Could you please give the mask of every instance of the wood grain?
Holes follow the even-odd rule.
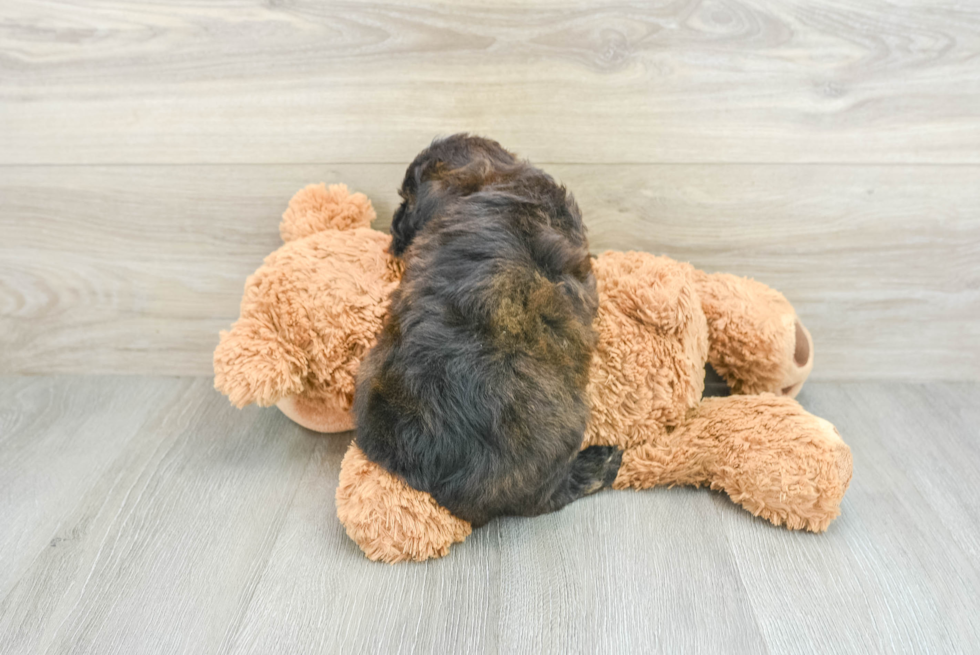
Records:
[[[963,610],[976,604],[980,578],[977,519],[980,496],[967,480],[980,463],[978,423],[962,421],[963,412],[975,413],[977,385],[816,384],[806,388],[799,399],[809,410],[834,422],[853,450],[855,475],[842,505],[842,515],[824,535],[817,536],[760,529],[760,520],[730,511],[722,499],[718,504],[736,560],[771,652],[796,652],[804,643],[811,652],[966,652],[980,639],[975,613]]]
[[[150,410],[129,410],[174,402],[187,385],[172,379],[152,379],[133,386],[120,379],[92,377],[53,381],[47,378],[0,378],[0,449],[3,459],[0,478],[0,526],[0,597],[4,597],[12,584],[35,559],[61,541],[55,536],[80,499],[112,465],[119,452],[147,421]]]
[[[0,164],[406,162],[435,135],[464,130],[490,134],[539,162],[569,163],[802,162],[903,163],[980,163],[980,58],[980,11],[974,3],[871,0],[859,3],[838,0],[668,0],[650,3],[549,0],[531,5],[517,2],[354,2],[188,3],[93,0],[81,4],[47,0],[7,0],[0,37]]]
[[[39,521],[36,536],[46,542],[0,603],[0,652],[136,653],[141,652],[220,652],[230,642],[278,534],[281,521],[314,447],[303,431],[276,412],[236,411],[212,390],[209,378],[181,381],[179,394],[159,397],[159,405],[148,399],[155,386],[173,386],[174,381],[148,381],[132,378],[106,382],[89,376],[83,380],[100,392],[106,409],[95,413],[104,435],[124,431],[130,441],[102,446],[103,463],[90,488],[78,490],[69,509],[42,507],[46,521]],[[22,476],[44,474],[51,462],[72,468],[76,476],[88,473],[89,462],[49,443],[42,458],[23,465]],[[30,429],[20,429],[4,442],[0,480],[12,472],[7,452],[34,437]],[[77,410],[54,413],[66,428]],[[126,425],[132,417],[144,421],[135,434]],[[55,380],[56,397],[66,394]],[[56,516],[60,517],[55,531],[49,529]],[[21,405],[15,411],[30,411],[35,408]],[[119,405],[133,399],[128,411]],[[130,388],[142,392],[134,400]]]
[[[980,166],[551,165],[546,168],[574,190],[590,229],[593,249],[640,249],[690,261],[699,267],[755,277],[782,291],[796,307],[817,343],[814,379],[980,379],[980,193],[976,193]],[[346,165],[240,166],[0,167],[0,344],[0,371],[11,373],[136,373],[209,374],[217,334],[236,318],[245,278],[279,245],[278,219],[292,193],[309,182],[342,181],[372,197],[379,215],[376,227],[384,230],[396,205],[402,165]]]
[[[391,566],[366,561],[335,518],[334,490],[349,435],[319,436],[294,426],[275,409],[232,410],[206,378],[0,377],[0,521],[17,529],[0,533],[0,651],[7,653],[206,653],[389,652],[640,653],[725,652],[738,653],[969,652],[978,641],[980,496],[970,480],[980,464],[979,384],[811,383],[800,397],[807,409],[833,422],[852,447],[855,473],[840,516],[823,535],[789,532],[752,517],[721,494],[702,489],[658,489],[642,492],[604,492],[542,518],[497,520],[480,529],[441,560]]]
[[[310,652],[499,652],[503,653],[634,652],[761,652],[765,648],[709,495],[689,490],[645,495],[624,506],[612,492],[580,501],[556,514],[530,519],[504,519],[478,530],[445,559],[419,565],[381,566],[366,560],[346,536],[334,513],[334,494],[346,439],[321,438],[315,458],[296,494],[266,572],[253,596],[233,653]]]

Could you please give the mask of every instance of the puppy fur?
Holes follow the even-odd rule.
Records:
[[[534,515],[558,510],[571,501],[610,485],[617,475],[622,453],[613,447],[591,447],[580,451],[589,414],[585,390],[596,337],[591,326],[599,304],[584,225],[573,197],[544,172],[517,158],[494,141],[462,134],[438,140],[417,156],[406,172],[392,226],[392,253],[404,259],[405,273],[393,296],[381,335],[361,365],[355,396],[358,444],[367,457],[434,498],[455,515],[478,526],[499,515]]]

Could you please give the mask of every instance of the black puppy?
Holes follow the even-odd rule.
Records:
[[[575,200],[548,175],[511,154],[493,141],[464,134],[433,142],[408,168],[400,194],[403,200],[392,221],[392,253],[403,258],[406,268],[378,341],[361,365],[355,397],[358,445],[370,459],[424,491],[457,516],[479,526],[498,515],[534,515],[557,510],[580,497],[613,483],[623,454],[615,448],[594,446],[580,451],[589,414],[585,392],[595,337],[592,327],[598,301],[584,227]]]

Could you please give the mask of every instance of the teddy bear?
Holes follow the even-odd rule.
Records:
[[[724,491],[735,503],[778,526],[821,533],[837,515],[851,476],[851,451],[832,424],[805,411],[794,399],[813,367],[813,340],[785,296],[757,281],[723,273],[708,274],[688,264],[644,252],[607,252],[592,259],[600,302],[594,326],[598,335],[588,387],[591,416],[582,445],[614,445],[623,450],[622,464],[613,485],[614,489],[648,489],[656,486],[693,485]],[[402,262],[388,253],[389,236],[369,228],[376,215],[369,198],[342,185],[319,185],[304,187],[291,199],[279,226],[284,245],[266,258],[263,264],[246,282],[238,320],[222,334],[214,355],[215,387],[237,405],[276,406],[294,422],[317,432],[344,432],[354,428],[351,410],[358,366],[381,328],[388,300],[402,273]],[[347,533],[370,559],[388,562],[417,561],[444,556],[471,532],[470,525],[367,458],[353,441],[343,459],[336,498],[338,515]],[[703,397],[706,364],[716,370],[732,393],[725,397]]]

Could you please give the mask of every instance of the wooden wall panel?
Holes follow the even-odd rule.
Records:
[[[545,167],[574,190],[590,227],[593,250],[638,249],[669,255],[704,268],[753,276],[785,292],[815,337],[817,356],[814,378],[977,379],[980,375],[980,207],[977,166],[692,165],[553,165]],[[235,320],[244,280],[279,243],[278,219],[292,193],[306,183],[343,181],[371,196],[379,213],[378,228],[385,228],[395,204],[403,165],[208,166],[0,167],[0,358],[0,373],[93,372],[207,374],[218,331]]]
[[[0,38],[0,164],[405,162],[435,134],[467,130],[490,134],[540,162],[579,163],[795,162],[906,163],[980,163],[980,58],[980,10],[975,3],[868,0],[658,0],[654,2],[421,2],[222,2],[6,0]]]

